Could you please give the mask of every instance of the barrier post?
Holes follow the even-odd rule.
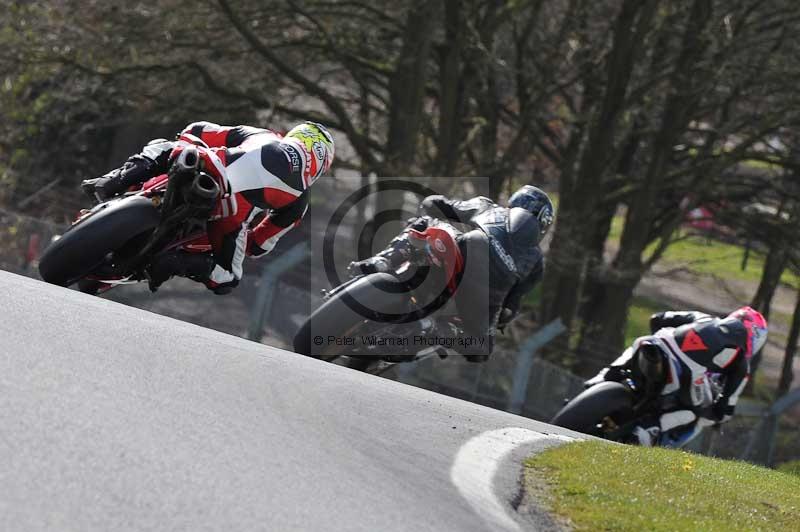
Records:
[[[567,330],[561,320],[557,318],[540,329],[526,340],[519,348],[516,367],[514,372],[512,389],[507,406],[507,411],[518,414],[522,411],[527,395],[527,389],[534,358],[540,349],[559,335]]]
[[[266,264],[261,273],[260,282],[253,307],[251,312],[247,338],[259,343],[263,335],[263,325],[268,316],[280,276],[298,264],[307,256],[309,249],[307,242],[300,242],[284,253]]]

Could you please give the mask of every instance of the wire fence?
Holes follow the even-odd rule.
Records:
[[[15,212],[0,208],[0,267],[5,270],[38,278],[38,260],[44,250],[55,236],[61,233],[66,228],[66,224],[60,224],[20,214]]]
[[[767,465],[773,465],[800,458],[800,428],[796,420],[800,412],[800,405],[794,409],[794,422],[791,413],[779,419],[774,433],[767,438],[763,438],[765,413],[770,406],[765,403],[744,399],[739,401],[736,416],[729,422],[713,430],[707,430],[686,448],[691,451],[727,459],[747,460]],[[503,410],[512,411],[512,392],[516,362],[524,354],[519,351],[504,349],[494,353],[487,364],[477,365],[468,363],[460,357],[446,361],[430,358],[408,369],[402,369],[393,377],[406,383]],[[536,356],[532,362],[525,400],[520,414],[547,423],[567,401],[583,391],[584,379],[549,361]]]
[[[486,364],[470,364],[458,355],[444,360],[432,357],[413,365],[400,365],[386,377],[502,410],[517,410],[524,416],[547,421],[560,409],[566,399],[573,397],[581,391],[583,379],[553,361],[538,356],[533,359],[525,397],[521,409],[511,409],[512,395],[520,353],[512,348],[498,348]],[[170,289],[154,296],[143,289],[129,292],[112,298],[130,305],[242,336],[247,336],[247,327],[243,327],[259,304],[251,294],[257,292],[259,284],[266,281],[258,273],[268,263],[263,263],[249,276],[254,284],[241,292],[239,299],[225,297],[225,303],[231,305],[230,309],[220,312],[220,298],[210,298],[195,286],[172,290],[173,285],[179,288],[180,283],[168,283]],[[60,224],[0,208],[0,269],[38,278],[38,259],[52,239],[68,227],[67,223]],[[307,274],[300,274],[296,268],[269,281],[275,283],[273,299],[281,301],[282,305],[263,317],[263,331],[269,336],[263,341],[281,348],[290,345],[293,333],[303,316],[285,312],[284,304],[290,308],[310,308],[318,298],[309,297]],[[767,406],[744,402],[738,409],[739,414],[718,432],[709,432],[695,443],[695,450],[724,458],[760,460],[756,455],[746,456],[749,443],[763,426],[760,411]],[[800,458],[800,407],[796,407],[780,418],[775,432],[772,455],[776,464]],[[559,335],[552,343],[565,361],[571,356],[566,335]],[[605,352],[607,362],[616,357],[616,353]],[[191,294],[191,304],[187,305],[187,294]],[[198,310],[187,314],[187,308]]]

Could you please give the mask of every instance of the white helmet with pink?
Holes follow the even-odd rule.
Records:
[[[744,306],[734,311],[727,316],[729,318],[734,318],[740,321],[744,326],[747,331],[747,349],[746,356],[748,359],[755,355],[762,349],[766,342],[768,333],[768,325],[766,320],[761,313],[748,306]]]

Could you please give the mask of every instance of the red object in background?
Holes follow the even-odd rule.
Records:
[[[25,257],[25,262],[27,266],[38,260],[40,243],[40,237],[38,233],[35,233],[30,235],[26,252]]]
[[[708,209],[704,207],[697,207],[689,212],[687,215],[687,222],[691,227],[703,231],[712,231],[714,228],[713,213]]]

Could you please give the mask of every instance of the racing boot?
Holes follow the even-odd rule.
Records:
[[[682,447],[690,441],[702,431],[703,426],[709,426],[705,423],[699,423],[697,416],[692,410],[684,409],[665,413],[659,417],[659,426],[661,430],[660,444],[663,446],[676,447]],[[703,420],[708,422],[713,425],[713,421]]]
[[[153,177],[154,161],[142,155],[134,155],[123,166],[97,178],[82,181],[81,187],[86,194],[97,199],[99,202],[103,202],[125,191],[134,185],[140,184]]]
[[[642,446],[665,445],[676,447],[683,446],[700,432],[694,429],[697,427],[697,416],[692,410],[684,409],[665,413],[658,417],[648,417],[643,420],[641,425],[634,428],[632,434],[635,439],[633,443],[637,443]]]
[[[85,193],[101,202],[105,201],[118,194],[122,193],[132,186],[143,183],[158,174],[160,169],[164,172],[169,165],[168,161],[175,144],[165,139],[153,139],[143,148],[142,152],[129,158],[123,166],[97,178],[85,180],[80,184]]]
[[[632,438],[628,443],[637,444],[644,447],[650,447],[656,445],[659,441],[662,430],[661,429],[661,425],[658,418],[654,416],[649,416],[642,420],[642,424],[635,427],[632,431]]]
[[[161,285],[170,278],[175,275],[186,277],[198,282],[206,281],[215,266],[215,261],[211,255],[194,253],[178,252],[169,252],[156,256],[147,270],[150,290],[155,293]]]

